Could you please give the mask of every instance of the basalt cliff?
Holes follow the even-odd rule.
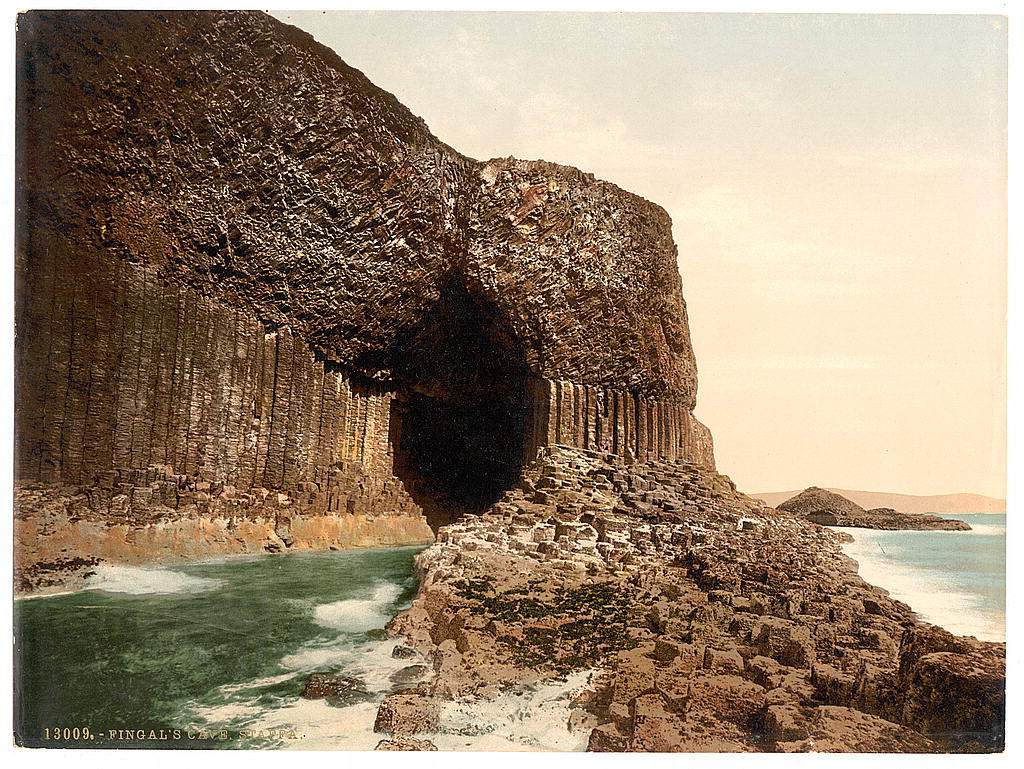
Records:
[[[98,562],[154,563],[209,555],[434,543],[419,556],[420,595],[390,628],[432,661],[431,680],[384,702],[378,717],[383,747],[423,747],[439,697],[488,696],[506,686],[589,668],[600,672],[573,719],[600,750],[993,750],[1002,743],[1003,646],[954,637],[916,622],[910,610],[860,580],[830,531],[745,497],[715,469],[710,432],[693,417],[697,380],[669,217],[662,208],[580,171],[548,162],[466,158],[434,137],[419,118],[307,35],[257,12],[87,12],[24,13],[18,31],[15,458],[16,588],[27,592],[67,588]]]
[[[542,446],[556,443],[713,465],[710,434],[692,415],[697,381],[668,216],[661,208],[570,167],[511,159],[476,162],[441,143],[403,106],[306,34],[257,13],[36,13],[19,22],[16,457],[16,501],[21,585],[55,582],[83,556],[140,562],[202,554],[427,542],[438,525],[495,502]]]

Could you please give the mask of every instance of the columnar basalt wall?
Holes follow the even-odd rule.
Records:
[[[221,554],[427,543],[433,538],[422,511],[393,472],[388,431],[393,394],[374,381],[348,375],[317,359],[306,343],[286,329],[272,331],[244,311],[160,278],[152,265],[132,263],[53,238],[31,266],[19,264],[18,295],[46,298],[19,306],[16,360],[16,533],[19,589],[61,585],[64,567],[82,555],[131,564]]]
[[[581,171],[550,163],[509,158],[487,161],[476,168],[469,185],[469,272],[490,294],[515,309],[512,315],[518,337],[527,342],[533,369],[548,378],[623,389],[646,396],[677,402],[692,412],[696,401],[697,378],[669,215],[662,208]]]
[[[40,515],[126,522],[178,518],[273,520],[274,535],[287,547],[299,514],[404,517],[408,542],[429,539],[423,511],[436,523],[493,504],[542,446],[557,443],[639,459],[676,458],[714,467],[710,433],[693,418],[697,378],[669,218],[662,208],[573,168],[510,158],[477,162],[442,143],[407,109],[306,34],[259,13],[31,12],[19,18],[16,466],[21,521]],[[69,541],[55,551],[40,544],[50,558],[77,548]],[[353,544],[341,534],[316,546]]]
[[[23,302],[18,318],[17,377],[19,477],[73,484],[86,483],[114,468],[142,468],[158,464],[234,487],[294,488],[298,482],[311,481],[317,469],[339,461],[359,462],[369,474],[378,475],[391,469],[387,429],[392,394],[371,380],[359,382],[316,359],[306,342],[286,329],[270,332],[250,314],[162,279],[151,265],[130,263],[101,252],[74,246],[59,238],[47,242],[30,264],[19,264],[19,295],[43,299]]]
[[[713,442],[710,432],[681,403],[647,398],[625,390],[577,384],[569,381],[537,380],[531,383],[530,396],[534,417],[526,448],[527,457],[532,460],[541,446],[561,445],[621,456],[626,462],[656,460],[683,460],[714,470]]]

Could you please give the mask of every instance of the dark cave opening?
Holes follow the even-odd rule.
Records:
[[[522,470],[528,413],[526,382],[530,374],[523,351],[500,308],[486,298],[471,293],[462,277],[456,274],[443,286],[438,303],[398,346],[391,371],[401,384],[392,403],[390,427],[394,458],[394,472],[423,509],[433,530],[465,514],[481,513],[517,482]]]

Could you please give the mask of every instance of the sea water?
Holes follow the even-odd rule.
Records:
[[[291,554],[196,563],[168,568],[101,566],[82,592],[15,602],[17,708],[14,716],[23,742],[32,746],[113,748],[255,748],[372,750],[385,735],[372,731],[378,707],[382,698],[429,676],[429,661],[419,657],[397,659],[391,654],[402,638],[387,638],[383,628],[390,618],[409,605],[416,591],[411,568],[419,547],[307,554]],[[583,750],[587,733],[567,731],[571,695],[586,684],[591,673],[583,673],[506,693],[496,700],[462,700],[445,705],[437,732],[425,736],[445,750]],[[316,671],[356,678],[360,693],[339,703],[300,697],[307,678]]]
[[[961,518],[973,528],[969,531],[888,531],[846,527],[834,527],[851,535],[855,541],[843,545],[844,552],[858,562],[860,575],[868,582],[888,590],[891,597],[910,605],[921,619],[941,626],[957,635],[972,635],[982,640],[1005,641],[1006,514],[977,514],[973,515],[942,515],[946,518]]]

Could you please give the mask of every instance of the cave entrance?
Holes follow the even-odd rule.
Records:
[[[394,456],[394,471],[413,498],[423,509],[433,530],[464,515],[483,512],[519,480],[523,464],[528,410],[526,381],[531,376],[521,345],[517,341],[503,312],[485,297],[472,293],[458,274],[445,283],[437,304],[397,348],[392,371],[400,386],[392,402],[390,429]]]

